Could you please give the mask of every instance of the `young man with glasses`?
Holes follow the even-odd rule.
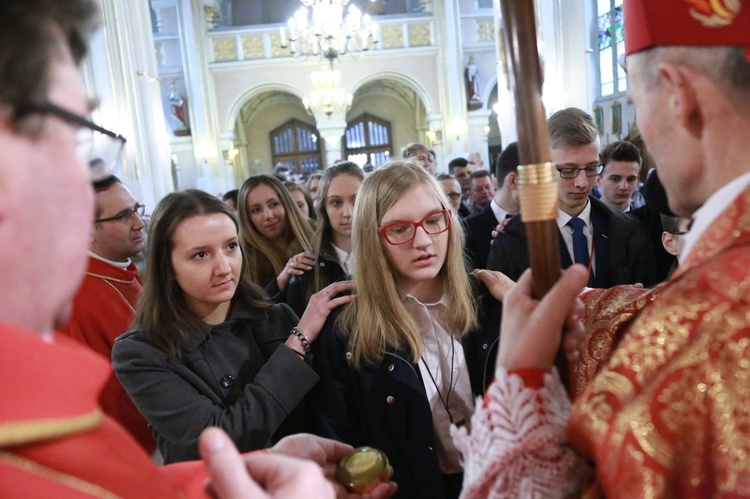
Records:
[[[560,230],[560,247],[562,268],[566,268],[575,263],[580,263],[589,268],[589,287],[608,288],[616,285],[641,283],[648,286],[655,282],[653,250],[645,232],[637,220],[609,207],[589,194],[602,170],[599,154],[599,138],[595,122],[590,115],[577,108],[567,108],[553,114],[548,120],[551,152],[550,156],[557,169],[558,201],[558,226]],[[525,269],[529,267],[525,228],[518,216],[509,222],[504,231],[493,244],[486,264],[489,269],[500,271],[516,281]]]
[[[116,176],[111,175],[93,183],[95,198],[95,218],[91,233],[88,264],[83,281],[74,299],[71,317],[61,331],[109,359],[115,338],[127,331],[133,321],[135,309],[142,285],[135,263],[130,259],[144,250],[144,208]],[[122,425],[149,454],[155,450],[156,445],[147,422],[137,409],[115,376],[111,375],[99,399],[103,410]],[[100,160],[90,162],[92,169],[104,170],[106,164]]]

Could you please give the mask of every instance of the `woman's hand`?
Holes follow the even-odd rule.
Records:
[[[308,252],[302,252],[289,259],[283,270],[277,277],[277,284],[280,291],[284,291],[293,275],[301,275],[305,272],[312,269],[316,263],[314,255]]]
[[[351,302],[356,298],[356,294],[350,294],[339,296],[341,293],[352,291],[355,286],[353,281],[346,280],[333,283],[320,291],[312,295],[304,312],[297,326],[311,342],[317,338],[331,310],[341,305]]]
[[[354,281],[340,281],[332,284],[312,295],[302,316],[297,327],[305,336],[309,342],[314,341],[318,336],[331,310],[341,305],[351,302],[356,298],[355,294],[336,296],[341,293],[354,290]],[[302,355],[304,356],[304,348],[299,338],[295,335],[291,335],[285,344]]]
[[[566,335],[579,336],[583,327],[580,320],[585,307],[578,296],[588,279],[588,270],[581,265],[574,265],[562,273],[559,280],[541,301],[531,298],[531,286],[532,282],[530,269],[523,273],[517,284],[504,298],[499,351],[497,357],[497,366],[507,369],[530,368],[550,369],[560,346],[561,337],[564,327]]]

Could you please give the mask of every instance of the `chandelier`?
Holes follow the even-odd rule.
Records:
[[[340,81],[341,75],[339,71],[335,70],[331,67],[324,66],[322,69],[311,74],[312,89],[309,98],[303,99],[303,103],[306,109],[316,114],[325,114],[330,118],[333,113],[345,113],[351,105],[352,101],[352,95],[347,93],[345,89],[340,86]]]
[[[281,48],[289,48],[291,55],[320,56],[329,61],[332,69],[333,60],[347,53],[362,53],[375,49],[377,42],[377,27],[368,14],[364,14],[354,5],[349,6],[346,16],[344,18],[344,9],[350,0],[301,0],[303,4],[288,21],[289,36],[288,41],[285,26],[280,28]]]

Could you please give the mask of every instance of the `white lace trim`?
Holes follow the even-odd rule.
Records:
[[[567,421],[571,404],[555,370],[544,377],[544,386],[539,390],[527,388],[519,375],[509,375],[506,369],[497,368],[495,380],[486,393],[487,407],[478,398],[472,422],[472,434],[468,434],[465,428],[451,427],[451,434],[464,459],[464,483],[461,498],[543,498],[566,497],[580,490],[589,472],[588,464],[567,445]]]

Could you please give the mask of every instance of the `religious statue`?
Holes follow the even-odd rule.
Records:
[[[479,71],[474,61],[474,57],[472,55],[465,70],[465,80],[468,104],[469,110],[481,108],[482,104],[479,95]]]
[[[174,80],[170,86],[171,90],[168,96],[170,105],[170,116],[172,123],[172,128],[175,135],[180,136],[190,135],[190,129],[187,114],[187,104],[186,100],[177,89]]]

